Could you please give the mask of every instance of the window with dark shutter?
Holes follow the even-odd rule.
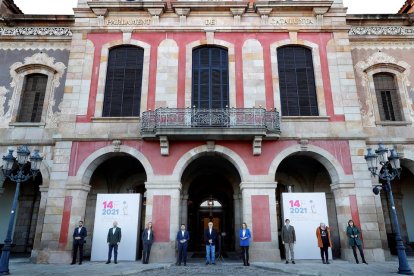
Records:
[[[225,108],[229,103],[229,91],[228,54],[227,50],[217,47],[203,47],[193,50],[192,58],[193,62],[192,75],[192,106],[199,108]]]
[[[109,51],[107,72],[105,88],[103,111],[103,117],[123,117],[140,116],[141,89],[142,85],[143,63],[144,50],[141,48],[133,46],[121,46],[112,49]]]
[[[402,117],[397,89],[395,84],[395,80],[393,75],[385,73],[380,73],[373,76],[379,112],[381,121],[402,121]]]
[[[307,48],[299,46],[285,46],[277,49],[279,80],[282,116],[319,116],[318,109],[312,55],[312,51]]]
[[[24,89],[22,93],[21,103],[17,120],[19,122],[41,122],[42,113],[45,97],[48,76],[41,74],[30,74],[25,77],[24,86],[23,84]]]

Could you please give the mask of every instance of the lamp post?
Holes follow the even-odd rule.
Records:
[[[373,176],[377,176],[384,181],[381,185],[375,185],[372,192],[376,195],[379,194],[381,189],[388,193],[389,200],[391,205],[391,211],[393,222],[393,230],[395,234],[396,246],[399,262],[398,274],[411,275],[413,274],[408,264],[405,249],[401,235],[392,191],[391,182],[397,177],[399,178],[401,169],[399,156],[394,149],[387,150],[383,144],[379,144],[377,149],[374,154],[372,149],[368,147],[368,152],[365,157],[369,170]],[[378,173],[377,171],[377,166],[378,160],[381,167]]]
[[[13,157],[13,150],[9,150],[7,155],[3,157],[3,165],[2,169],[5,177],[16,183],[16,188],[13,200],[11,212],[10,214],[7,234],[1,254],[0,265],[0,275],[9,275],[9,261],[12,238],[12,234],[18,200],[20,189],[20,184],[27,181],[32,177],[34,178],[39,171],[41,163],[43,159],[39,154],[39,150],[34,150],[33,156],[30,156],[30,152],[27,146],[20,146],[17,150],[17,157]],[[28,161],[30,158],[30,170],[27,170]]]

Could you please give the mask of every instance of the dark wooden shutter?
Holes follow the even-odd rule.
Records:
[[[312,56],[312,51],[307,48],[299,46],[286,46],[278,49],[277,52],[279,77],[279,81],[281,101],[282,116],[318,116],[318,109],[316,93],[314,72]]]
[[[141,48],[133,46],[120,46],[110,50],[108,60],[108,65],[105,89],[103,112],[103,117],[118,117],[139,116],[140,114],[141,90],[142,84],[143,62],[144,50]]]
[[[399,107],[400,105],[396,87],[395,82],[394,76],[390,74],[382,73],[374,75],[374,82],[380,117],[381,121],[402,121],[402,115]]]
[[[24,89],[22,93],[21,104],[20,103],[19,114],[17,120],[19,122],[40,122],[42,114],[45,97],[48,76],[41,74],[32,74],[25,77]]]
[[[229,83],[228,64],[228,54],[227,50],[217,47],[201,47],[193,51],[192,88],[192,105],[198,108],[225,108],[229,102],[229,88],[228,81]]]

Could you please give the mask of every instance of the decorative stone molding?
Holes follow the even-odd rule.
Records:
[[[367,96],[371,94],[375,95],[375,89],[373,81],[373,73],[388,72],[395,74],[399,81],[398,85],[400,100],[406,99],[410,107],[406,115],[413,117],[414,116],[413,105],[413,99],[409,97],[407,89],[411,84],[409,78],[411,71],[411,65],[404,61],[398,61],[393,57],[385,53],[379,51],[370,56],[364,61],[359,61],[355,66],[355,70],[361,81],[361,85],[367,92],[365,97],[359,97],[358,101],[359,101],[361,107],[361,114],[366,125],[374,126],[375,117],[378,117],[379,122],[379,115],[374,117],[374,113],[378,107],[374,104],[372,99],[376,99],[375,96]]]
[[[258,136],[255,136],[253,142],[253,155],[256,156],[261,155],[262,145],[262,137]]]
[[[121,140],[114,140],[113,139],[112,144],[114,148],[113,151],[116,152],[120,152],[120,149],[122,142]]]
[[[161,155],[164,156],[168,156],[169,154],[169,142],[167,136],[160,136],[160,145]]]
[[[55,62],[55,58],[51,57],[44,53],[40,52],[30,57],[26,57],[23,62],[17,62],[11,65],[10,70],[10,75],[12,79],[11,85],[14,89],[11,104],[12,105],[10,109],[12,114],[12,119],[17,117],[18,109],[23,87],[24,79],[26,75],[34,73],[40,73],[48,76],[48,81],[46,87],[46,91],[42,114],[41,122],[46,122],[46,128],[53,128],[57,127],[59,112],[52,112],[55,105],[54,92],[56,88],[60,86],[60,79],[64,74],[66,67],[62,62]]]
[[[149,8],[147,9],[148,13],[152,16],[152,24],[155,25],[159,25],[159,17],[162,13],[163,12],[163,8]]]
[[[257,8],[257,12],[261,17],[261,24],[263,25],[267,25],[268,23],[268,18],[270,13],[272,12],[273,8]]]
[[[191,9],[189,8],[175,8],[175,13],[179,16],[180,20],[180,25],[186,25],[186,19],[187,17],[190,13]]]
[[[214,151],[215,149],[215,141],[207,141],[206,146],[207,144],[207,150],[210,151]]]
[[[56,36],[71,37],[72,35],[70,28],[66,27],[0,27],[0,36]]]
[[[409,36],[414,35],[414,27],[394,26],[353,26],[349,32],[349,35],[353,35],[358,36],[369,35],[382,36],[380,35],[389,36]]]
[[[307,151],[308,149],[309,144],[309,140],[305,139],[303,139],[299,141],[300,147],[302,152],[303,151]]]
[[[241,21],[241,17],[245,11],[245,8],[231,8],[230,10],[233,15],[234,19],[234,25],[240,25]]]
[[[313,11],[316,16],[318,25],[323,25],[323,15],[330,9],[327,7],[315,7],[314,6]]]
[[[9,91],[6,87],[2,86],[0,88],[0,127],[6,127],[9,122],[10,115],[11,111],[11,100],[8,101],[8,105],[7,112],[5,112],[6,96]]]

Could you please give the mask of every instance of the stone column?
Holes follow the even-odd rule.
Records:
[[[242,222],[243,224],[242,218],[243,220],[242,209],[242,195],[240,194],[235,194],[233,195],[234,203],[234,228],[235,234],[235,250],[238,251],[240,250],[239,234],[239,230],[241,227]]]
[[[33,248],[31,254],[30,260],[33,262],[36,262],[38,251],[43,249],[40,247],[41,241],[41,236],[43,231],[43,227],[45,215],[47,198],[48,191],[48,187],[42,186],[40,186],[39,189],[41,195],[37,220],[36,225],[36,230],[34,240]]]
[[[145,224],[152,221],[155,239],[155,240],[151,250],[150,262],[175,263],[176,258],[175,245],[176,235],[179,228],[180,212],[179,214],[181,201],[180,197],[181,191],[181,183],[163,180],[153,180],[145,183],[146,187],[146,205]]]
[[[181,196],[181,209],[180,211],[181,215],[181,219],[180,224],[185,224],[188,229],[188,198],[189,198],[188,194],[186,194]]]
[[[253,261],[257,260],[264,261],[280,261],[280,256],[278,240],[278,231],[276,215],[276,203],[275,192],[277,184],[274,182],[269,181],[265,182],[256,182],[251,181],[247,182],[242,182],[240,186],[241,187],[243,202],[243,221],[247,223],[252,232],[252,237],[250,245],[251,259]],[[261,177],[255,177],[256,179],[260,179]]]

